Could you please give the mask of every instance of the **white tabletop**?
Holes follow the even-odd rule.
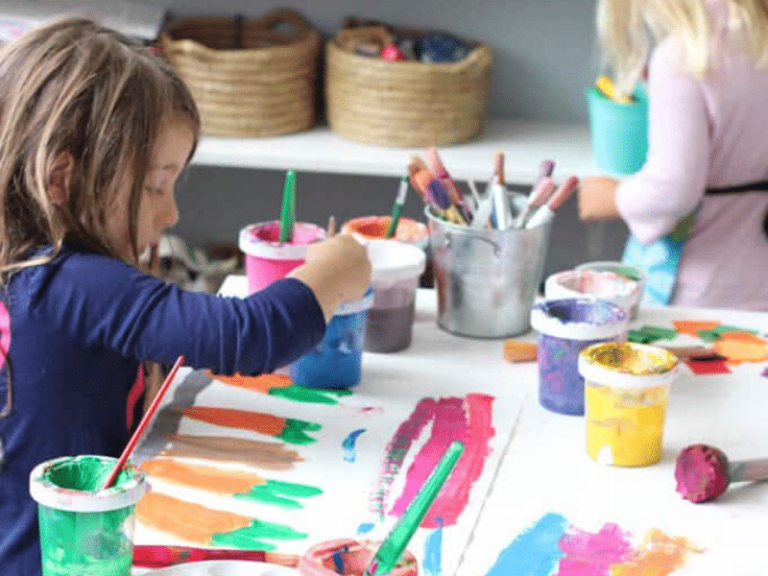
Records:
[[[682,538],[699,552],[688,553],[681,566],[669,572],[648,571],[643,574],[752,576],[764,573],[764,536],[768,523],[768,482],[733,486],[715,502],[697,505],[685,501],[676,493],[673,471],[676,454],[687,444],[705,443],[720,447],[733,460],[758,458],[768,453],[764,408],[768,403],[768,381],[762,374],[767,364],[747,363],[731,367],[731,374],[696,376],[685,366],[672,388],[661,463],[641,468],[606,467],[590,460],[584,449],[584,418],[550,413],[538,404],[536,363],[512,364],[502,361],[502,341],[454,337],[436,326],[436,298],[434,290],[418,289],[417,312],[411,349],[399,354],[363,354],[363,370],[367,379],[382,385],[394,378],[411,379],[416,387],[422,381],[462,380],[471,391],[490,381],[488,393],[507,394],[510,402],[520,404],[507,428],[510,436],[502,443],[499,468],[479,509],[479,521],[471,529],[469,544],[459,555],[457,576],[478,576],[508,574],[557,574],[557,570],[546,572],[515,566],[513,545],[534,530],[539,519],[557,517],[569,524],[570,533],[582,536],[614,528],[639,555],[643,539],[653,528],[670,537]],[[768,328],[768,314],[705,309],[656,308],[642,309],[633,326],[649,325],[670,327],[673,320],[710,319],[763,332]],[[246,294],[245,277],[228,277],[219,293],[236,296]],[[585,572],[561,570],[560,574],[604,574],[588,564]],[[536,543],[529,542],[529,557],[536,557]],[[681,336],[676,343],[691,344],[694,338]],[[532,332],[521,338],[533,341],[536,335]],[[599,535],[590,542],[595,546]]]

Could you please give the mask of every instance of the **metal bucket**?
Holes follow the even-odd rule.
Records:
[[[500,338],[522,334],[530,330],[530,313],[542,278],[552,222],[530,229],[475,229],[447,222],[435,216],[428,206],[425,210],[428,223],[430,244],[433,260],[435,282],[438,294],[438,324],[440,328],[458,335],[485,338]],[[519,209],[528,198],[521,193],[509,192],[510,202]]]

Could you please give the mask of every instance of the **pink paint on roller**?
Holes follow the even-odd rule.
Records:
[[[309,223],[295,223],[292,242],[280,243],[280,222],[276,220],[247,226],[240,231],[239,242],[239,247],[245,254],[246,271],[250,294],[259,291],[278,279],[283,278],[294,269],[304,263],[306,255],[307,245],[326,238],[326,231],[317,225]]]
[[[444,485],[421,524],[422,527],[432,528],[455,525],[460,515],[468,502],[470,490],[482,473],[486,459],[490,452],[489,442],[495,433],[492,424],[492,396],[480,394],[469,394],[464,398],[441,398],[435,405],[431,436],[422,447],[408,470],[404,488],[389,513],[401,516],[452,441],[460,441],[465,444],[465,449],[453,472]]]

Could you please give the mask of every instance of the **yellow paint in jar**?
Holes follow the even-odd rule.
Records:
[[[643,466],[658,462],[661,456],[663,433],[667,409],[669,388],[677,373],[677,359],[672,353],[658,347],[629,343],[610,342],[593,345],[582,351],[579,358],[579,370],[585,381],[585,412],[587,453],[599,463],[620,466]]]

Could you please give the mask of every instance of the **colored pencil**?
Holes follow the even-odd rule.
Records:
[[[101,489],[104,490],[112,486],[129,458],[152,417],[156,411],[159,405],[161,400],[168,389],[184,359],[184,357],[180,355],[176,360],[165,380],[159,389],[154,399],[146,411],[135,431],[103,485]]]
[[[406,198],[409,182],[408,176],[403,176],[400,181],[400,185],[398,191],[394,204],[393,203],[392,215],[385,234],[385,238],[394,238],[396,231],[403,209]]]
[[[285,177],[280,220],[280,232],[279,241],[283,243],[292,241],[295,218],[295,172],[292,170],[288,170]]]

